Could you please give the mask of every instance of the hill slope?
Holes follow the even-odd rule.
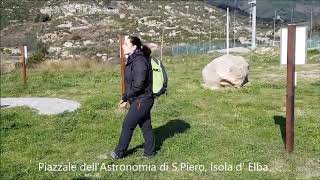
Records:
[[[2,13],[8,13],[7,19],[2,19],[1,22],[9,24],[1,30],[1,46],[16,46],[27,43],[32,50],[35,41],[40,40],[46,44],[49,48],[51,53],[60,57],[70,57],[86,55],[92,57],[103,57],[101,56],[113,57],[117,56],[118,36],[120,33],[137,35],[143,38],[144,42],[152,42],[160,45],[162,34],[165,45],[183,43],[208,42],[210,38],[210,25],[211,27],[211,39],[219,39],[223,40],[225,37],[225,30],[226,12],[222,9],[208,5],[200,1],[190,1],[186,2],[180,1],[175,2],[165,1],[100,1],[97,0],[90,4],[82,0],[72,0],[67,2],[61,1],[24,1],[20,3],[12,3],[18,1],[5,2],[2,7]],[[235,25],[235,38],[243,37],[249,39],[250,33],[248,18],[242,15],[237,15],[231,22],[231,26]],[[258,24],[257,35],[261,37],[270,36],[271,23]],[[42,20],[46,14],[50,19]],[[232,31],[230,37],[233,37]]]

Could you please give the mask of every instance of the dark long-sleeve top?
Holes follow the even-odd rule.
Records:
[[[125,93],[122,97],[122,100],[126,102],[128,100],[131,102],[139,98],[153,98],[152,85],[152,70],[151,63],[150,59],[146,58],[141,50],[136,50],[128,57],[127,62],[125,68]]]

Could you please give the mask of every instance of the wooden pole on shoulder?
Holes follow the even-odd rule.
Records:
[[[125,63],[125,57],[124,52],[122,47],[124,43],[125,39],[125,36],[124,35],[120,35],[120,42],[119,46],[121,47],[119,47],[120,53],[120,64],[121,80],[121,95],[123,96],[125,93],[125,81],[124,77]]]

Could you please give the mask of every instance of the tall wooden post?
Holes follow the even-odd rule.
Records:
[[[295,53],[296,33],[296,25],[292,24],[288,24],[288,39],[287,60],[287,96],[286,101],[287,105],[286,110],[286,145],[285,147],[287,152],[291,153],[293,151],[294,147],[294,102],[295,88],[294,84],[295,80]]]
[[[122,47],[124,43],[125,39],[125,36],[124,35],[120,35],[120,46],[119,44],[120,48],[119,46],[120,56],[120,64],[121,80],[121,95],[123,96],[125,93],[125,81],[124,77],[125,65],[125,57],[124,52]]]
[[[23,45],[20,49],[21,53],[21,62],[20,60],[21,68],[22,72],[21,73],[22,79],[22,83],[25,87],[27,84],[27,79],[26,64],[25,49]]]

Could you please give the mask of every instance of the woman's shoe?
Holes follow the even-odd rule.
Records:
[[[146,159],[151,159],[155,158],[156,154],[156,153],[151,154],[153,155],[143,155],[143,158]]]
[[[112,151],[110,155],[112,159],[120,159],[120,158],[114,151],[113,152]]]

